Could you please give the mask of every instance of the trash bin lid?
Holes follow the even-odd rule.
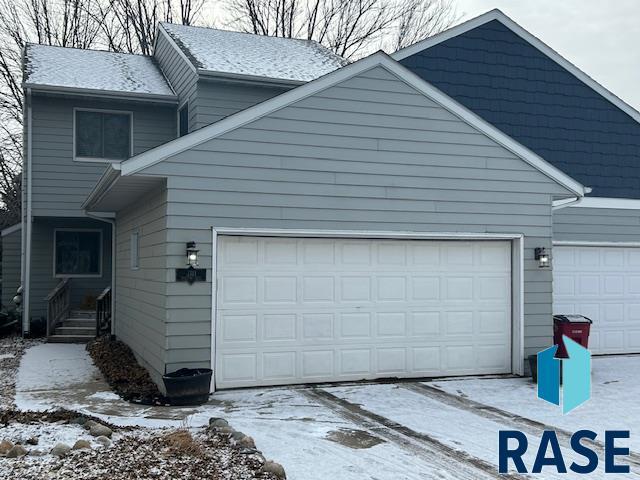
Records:
[[[566,314],[564,315],[554,315],[553,317],[554,321],[562,322],[577,323],[586,323],[593,324],[592,320],[582,315],[576,314]]]

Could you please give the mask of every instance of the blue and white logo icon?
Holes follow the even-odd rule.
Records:
[[[591,356],[590,351],[568,337],[563,335],[562,339],[569,357],[561,359],[555,358],[558,345],[550,347],[538,353],[537,358],[538,380],[537,397],[560,407],[562,395],[562,410],[565,415],[591,398]]]

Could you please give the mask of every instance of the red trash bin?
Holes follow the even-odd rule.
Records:
[[[564,335],[570,338],[585,348],[588,348],[588,339],[592,320],[581,315],[554,315],[554,344],[559,346],[555,356],[557,358],[569,358],[564,344],[561,337]]]

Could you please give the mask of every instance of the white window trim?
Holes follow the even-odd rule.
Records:
[[[84,157],[76,155],[76,113],[80,111],[87,112],[109,113],[116,114],[122,114],[129,115],[130,119],[130,147],[129,158],[134,157],[134,147],[133,143],[134,137],[134,112],[129,110],[124,110],[102,109],[94,108],[74,107],[73,110],[72,132],[73,154],[73,161],[88,163],[120,163],[129,159],[115,159],[95,157]]]
[[[431,232],[354,231],[344,230],[278,229],[219,228],[212,227],[211,286],[211,339],[210,350],[211,354],[210,363],[213,373],[210,386],[210,391],[215,393],[216,367],[215,363],[216,349],[216,328],[218,273],[217,274],[218,236],[222,235],[315,238],[405,239],[426,240],[511,240],[512,295],[511,354],[511,366],[512,374],[524,376],[524,365],[526,360],[524,354],[524,275],[525,268],[524,257],[524,242],[525,238],[523,234],[497,233],[477,233],[455,232],[451,233]]]
[[[101,278],[103,275],[103,249],[104,245],[103,236],[103,231],[99,229],[69,228],[55,228],[53,235],[53,278]],[[56,273],[56,261],[57,251],[56,244],[57,232],[61,231],[70,232],[98,232],[100,240],[99,245],[99,274],[60,274]]]
[[[131,232],[130,239],[130,269],[135,271],[140,269],[140,235],[138,230]],[[134,256],[134,251],[135,253],[135,259]],[[135,238],[135,243],[133,242]]]

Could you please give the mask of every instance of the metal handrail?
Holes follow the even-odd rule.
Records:
[[[51,335],[60,321],[68,316],[70,309],[70,280],[65,278],[49,293],[45,299],[47,303],[47,336]]]

